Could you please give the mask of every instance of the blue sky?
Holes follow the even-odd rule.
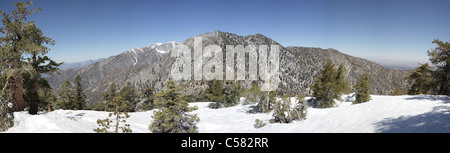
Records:
[[[190,37],[217,30],[234,33],[240,35],[249,35],[259,33],[273,39],[284,46],[295,46],[333,48],[347,54],[373,60],[382,59],[397,61],[401,62],[405,61],[424,62],[428,60],[426,51],[436,46],[431,43],[436,38],[446,41],[450,41],[450,8],[450,0],[321,0],[307,0],[285,1],[257,0],[253,1],[233,0],[194,0],[190,1],[180,0],[86,0],[34,0],[33,8],[41,7],[42,11],[30,16],[28,20],[34,20],[43,31],[45,35],[54,39],[56,44],[48,55],[57,61],[76,62],[115,55],[123,52],[132,48],[148,46],[158,42],[176,41],[181,42]],[[0,0],[0,9],[9,13],[15,8],[13,0]]]

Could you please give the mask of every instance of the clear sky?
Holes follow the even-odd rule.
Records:
[[[137,0],[34,0],[33,8],[41,7],[42,11],[29,17],[42,29],[45,35],[54,39],[56,44],[48,55],[57,61],[76,62],[115,55],[123,52],[132,48],[148,46],[158,42],[176,41],[181,42],[186,39],[200,34],[217,30],[243,35],[249,35],[259,33],[273,39],[284,46],[295,46],[333,48],[347,54],[368,59],[382,59],[398,61],[411,61],[424,62],[428,60],[426,51],[437,46],[431,43],[434,39],[438,38],[444,41],[450,41],[450,0],[303,0],[287,1],[257,0],[253,1],[237,0]],[[15,0],[0,0],[0,9],[9,13],[14,9]]]

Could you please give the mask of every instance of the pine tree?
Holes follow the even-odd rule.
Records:
[[[262,95],[265,94],[261,91],[259,86],[257,82],[252,82],[251,87],[249,88],[245,91],[244,96],[246,99],[246,104],[251,103],[255,103],[259,102],[262,98]]]
[[[109,86],[107,92],[103,94],[103,101],[106,101],[106,106],[103,106],[103,108],[97,108],[97,110],[106,110],[107,112],[109,105],[108,107],[108,102],[112,101],[115,96],[117,96],[117,88],[118,88],[115,82],[115,80],[113,80]]]
[[[354,87],[355,91],[356,97],[355,101],[353,101],[354,104],[359,103],[367,102],[367,101],[371,100],[371,96],[370,95],[371,91],[370,90],[371,86],[370,79],[371,79],[365,72],[363,75],[359,76],[357,83]]]
[[[174,80],[169,80],[166,84],[162,91],[156,94],[155,106],[160,110],[155,111],[152,117],[153,121],[148,129],[154,133],[196,133],[198,132],[196,124],[200,120],[196,114],[194,115],[188,114],[186,113],[199,109],[196,107],[189,107],[187,102],[184,100],[183,96],[180,92],[183,88],[175,84]]]
[[[74,101],[75,103],[74,110],[81,110],[85,108],[86,100],[85,101],[86,96],[84,95],[81,83],[81,79],[80,75],[77,75],[75,79],[75,85],[73,91],[74,89]]]
[[[285,123],[289,123],[293,121],[292,120],[289,116],[289,114],[291,113],[287,112],[291,110],[291,107],[290,98],[285,95],[283,95],[280,100],[277,101],[275,105],[274,112],[272,116],[274,117],[275,122]]]
[[[127,106],[124,110],[121,111],[134,112],[135,110],[135,109],[137,101],[138,96],[137,95],[136,91],[135,86],[130,83],[132,82],[127,82],[127,85],[120,90],[118,94],[118,95],[122,97],[125,102],[126,100]]]
[[[42,88],[44,89],[39,92],[40,104],[42,108],[47,110],[49,112],[55,109],[56,108],[58,108],[57,104],[58,100],[56,93],[51,89],[49,88]]]
[[[64,109],[73,109],[74,107],[75,100],[74,99],[74,93],[72,88],[73,86],[71,82],[67,80],[61,85],[60,90],[58,94],[59,98],[58,103],[59,108]]]
[[[407,94],[407,91],[406,91],[399,86],[397,86],[391,93],[390,95],[394,96]]]
[[[338,95],[351,93],[350,92],[351,88],[350,86],[350,82],[349,81],[345,79],[344,73],[345,73],[344,65],[342,62],[339,66],[338,70],[337,68],[336,86],[334,89],[336,89],[335,93]],[[340,98],[339,96],[338,98]]]
[[[298,94],[297,97],[297,101],[295,107],[294,105],[294,110],[293,112],[295,119],[299,120],[303,120],[307,118],[306,117],[308,105],[305,99],[305,96],[302,94]]]
[[[450,96],[450,43],[448,42],[443,42],[438,39],[436,39],[431,43],[433,43],[439,46],[435,48],[435,49],[427,51],[429,58],[430,62],[435,66],[436,66],[436,69],[433,76],[436,82],[438,90],[436,93],[437,94]]]
[[[8,80],[12,86],[13,96],[14,110],[19,111],[23,110],[25,106],[25,101],[24,97],[26,97],[29,108],[29,114],[37,114],[39,102],[38,90],[41,88],[49,88],[45,85],[48,84],[45,79],[41,77],[41,74],[46,73],[52,73],[58,71],[57,67],[63,63],[57,63],[45,55],[51,50],[46,45],[53,45],[56,43],[51,38],[45,37],[40,29],[36,27],[34,21],[27,21],[27,16],[32,14],[41,10],[41,8],[31,10],[27,10],[27,7],[33,5],[32,1],[28,2],[20,1],[14,5],[18,8],[10,14],[0,11],[0,13],[3,17],[2,22],[4,26],[0,30],[4,35],[0,40],[1,47],[0,48],[2,60],[0,65],[6,65],[0,71],[3,72],[9,69],[12,73]],[[27,93],[23,94],[24,88]]]
[[[405,77],[408,81],[408,82],[411,86],[408,92],[409,95],[426,94],[430,94],[435,85],[435,81],[433,77],[433,73],[432,69],[434,69],[434,67],[429,66],[428,63],[425,63],[415,69],[414,70],[410,75]]]
[[[240,102],[240,98],[242,90],[239,84],[234,81],[228,81],[225,87],[224,92],[224,107],[229,107],[234,106]]]
[[[38,45],[33,42],[30,35],[36,29],[33,21],[27,21],[27,16],[33,13],[37,12],[41,10],[40,8],[33,10],[27,10],[27,7],[33,4],[31,1],[26,3],[22,1],[20,1],[14,4],[18,8],[11,13],[13,14],[8,14],[1,10],[0,13],[3,17],[2,22],[4,26],[0,28],[0,32],[5,36],[0,37],[0,52],[2,59],[0,65],[3,65],[1,72],[10,71],[12,75],[8,79],[8,81],[11,86],[13,107],[14,111],[23,111],[25,107],[24,103],[23,92],[23,84],[21,74],[24,70],[27,65],[24,61],[24,54],[30,51],[34,51]]]
[[[209,101],[214,102],[207,106],[214,109],[215,109],[223,107],[224,97],[224,89],[222,80],[217,80],[215,79],[213,80],[208,83],[209,87],[206,93],[205,93],[207,98],[208,96]]]
[[[149,110],[154,108],[154,103],[155,96],[154,91],[155,93],[155,87],[154,89],[153,85],[147,84],[141,88],[141,98],[144,99],[144,103],[140,106],[140,109]]]
[[[118,96],[113,97],[108,106],[109,106],[109,111],[113,111],[109,114],[109,118],[103,119],[104,120],[98,119],[97,121],[99,128],[94,129],[95,132],[100,133],[119,133],[119,129],[124,133],[131,133],[132,131],[130,128],[130,124],[126,124],[126,119],[130,117],[127,112],[125,112],[119,111],[124,109],[127,107],[126,103],[127,102],[122,99],[122,97],[117,95]],[[109,131],[111,127],[112,124],[114,124],[114,131]],[[121,126],[121,124],[122,123],[125,125]],[[115,118],[110,118],[113,117]]]
[[[129,103],[123,99],[117,92],[117,84],[116,86],[114,79],[111,84],[110,83],[107,93],[103,94],[103,99],[107,101],[106,111],[110,111],[109,116],[108,118],[102,120],[98,118],[97,122],[99,126],[99,128],[94,129],[95,132],[100,133],[118,133],[120,128],[121,129],[123,133],[131,133],[132,131],[129,124],[124,124],[124,126],[120,126],[120,123],[126,123],[126,119],[130,117],[126,111],[127,107],[127,103]],[[114,131],[109,131],[113,123],[114,125]],[[111,118],[113,116],[116,118]]]
[[[272,106],[275,102],[276,91],[267,92],[269,91],[261,91],[260,86],[259,88],[258,82],[252,82],[251,87],[245,91],[244,96],[246,99],[245,104],[250,103],[256,103],[256,107],[255,105],[252,110],[249,111],[249,113],[265,113],[269,112],[272,108]]]
[[[313,96],[315,97],[313,104],[314,107],[323,108],[327,108],[335,106],[334,98],[335,99],[336,99],[340,97],[340,93],[336,93],[336,84],[337,72],[334,67],[335,66],[330,59],[327,59],[322,72],[321,75],[315,78],[315,83],[310,87],[313,92]]]

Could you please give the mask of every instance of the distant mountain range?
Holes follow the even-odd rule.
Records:
[[[395,60],[377,59],[373,59],[373,61],[381,65],[382,66],[389,68],[401,70],[411,70],[415,69],[415,68],[420,66],[419,63],[423,64],[427,62],[410,61],[400,60]]]
[[[66,63],[63,64],[59,66],[59,69],[62,70],[68,70],[73,69],[78,70],[88,65],[90,65],[101,61],[107,58],[99,58],[99,59],[83,61],[82,62]]]
[[[343,63],[346,70],[345,75],[352,84],[355,84],[357,77],[365,72],[371,77],[372,89],[375,94],[388,94],[397,87],[406,88],[407,82],[403,79],[410,71],[399,70],[387,68],[368,60],[344,54],[334,49],[326,49],[306,47],[284,47],[275,41],[261,34],[244,36],[218,31],[202,34],[195,37],[202,37],[204,47],[212,44],[221,46],[225,57],[226,51],[225,46],[228,45],[280,45],[280,77],[281,83],[279,87],[282,92],[286,94],[310,94],[311,90],[307,86],[314,83],[314,78],[319,75],[325,63],[326,59],[330,59],[337,65]],[[122,53],[84,67],[80,69],[62,70],[59,75],[46,77],[53,89],[58,89],[65,80],[73,81],[76,75],[80,75],[82,79],[82,85],[87,98],[88,106],[100,101],[103,93],[107,91],[108,85],[114,80],[121,88],[128,82],[135,84],[152,83],[158,91],[169,78],[171,69],[176,59],[168,54],[178,43],[176,42],[169,42],[165,43],[158,43],[147,47],[131,49]],[[189,80],[176,82],[184,87],[183,93],[186,95],[195,95],[207,87],[205,81],[199,81]],[[193,44],[194,36],[180,43],[193,49]],[[251,81],[242,81],[241,86],[246,87],[250,86]],[[203,64],[209,61],[204,60]]]

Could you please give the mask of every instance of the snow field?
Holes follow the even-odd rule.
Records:
[[[272,112],[260,114],[251,114],[247,113],[250,105],[238,105],[233,107],[217,109],[211,109],[207,107],[210,102],[204,102],[190,103],[191,106],[198,106],[198,110],[191,112],[193,114],[197,114],[201,121],[197,124],[200,133],[300,133],[304,132],[311,133],[320,132],[347,133],[410,132],[431,132],[433,133],[450,132],[450,97],[433,95],[401,96],[386,96],[372,95],[372,100],[368,102],[359,104],[351,104],[351,95],[347,95],[342,98],[347,99],[343,102],[337,101],[338,107],[322,109],[308,107],[306,120],[300,121],[295,121],[289,124],[276,123],[272,124],[268,123],[272,116]],[[71,110],[56,110],[56,111],[45,113],[38,115],[30,115],[26,112],[15,112],[15,126],[6,131],[10,133],[85,133],[95,132],[92,130],[97,128],[97,119],[103,119],[107,118],[109,113],[105,112],[84,110],[75,111]],[[152,120],[153,110],[150,111],[129,113],[130,117],[127,121],[134,133],[145,133],[149,132],[148,127]],[[267,122],[267,125],[259,129],[252,127],[255,123],[255,118]]]

